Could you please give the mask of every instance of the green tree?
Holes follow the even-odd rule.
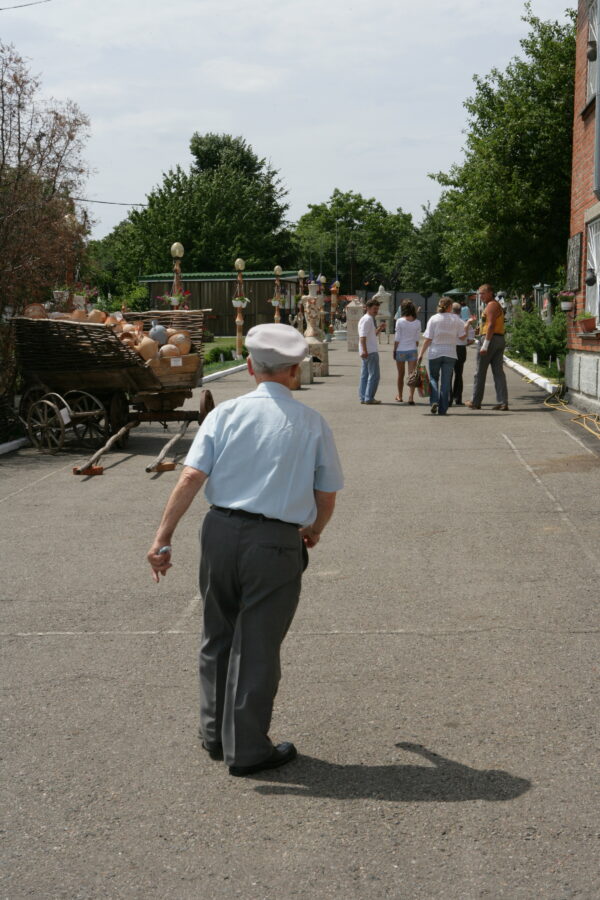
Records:
[[[87,173],[82,151],[87,137],[88,120],[75,104],[69,101],[62,103],[42,98],[40,80],[33,75],[13,46],[0,42],[0,394],[13,392],[16,373],[13,340],[14,336],[4,318],[21,312],[26,303],[50,300],[50,291],[56,284],[73,278],[87,232],[87,219],[83,216],[77,218],[73,196],[79,193]]]
[[[531,31],[521,42],[524,58],[514,58],[504,72],[492,68],[489,75],[475,78],[476,92],[465,104],[469,118],[464,163],[434,177],[445,187],[438,207],[446,220],[443,253],[456,282],[488,281],[517,291],[526,290],[539,281],[553,282],[559,265],[563,262],[569,225],[575,41],[574,12],[567,11],[567,24],[542,20],[532,15],[530,3],[526,3],[524,19]]]
[[[409,246],[415,232],[411,215],[398,209],[394,214],[373,198],[366,199],[359,193],[345,192],[335,189],[327,202],[309,205],[309,211],[299,219],[295,233],[298,263],[306,268],[311,268],[316,276],[320,268],[332,281],[336,273],[336,243],[337,247],[337,273],[344,293],[361,287],[367,281],[370,286],[381,280],[389,287],[399,287],[400,274],[406,261]]]
[[[438,207],[432,211],[428,205],[423,207],[424,218],[408,248],[407,258],[402,270],[402,279],[403,289],[415,291],[428,295],[434,292],[442,292],[451,286],[451,276],[442,254],[442,246],[447,225],[443,209]]]
[[[111,234],[90,246],[89,266],[104,270],[120,289],[134,281],[140,273],[161,272],[170,267],[169,248],[175,240],[181,241],[185,249],[185,271],[230,271],[236,257],[243,256],[249,269],[271,269],[277,263],[287,267],[293,260],[292,239],[286,220],[285,190],[275,170],[256,155],[242,138],[215,134],[200,135],[196,132],[189,143],[194,161],[187,172],[179,165],[164,175],[161,183],[148,194],[146,208],[132,211],[126,220],[118,225]]]

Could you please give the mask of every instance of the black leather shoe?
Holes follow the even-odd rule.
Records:
[[[200,734],[201,743],[202,747],[208,754],[211,759],[215,761],[222,761],[224,758],[223,748],[222,743],[218,742],[213,744],[214,743],[208,743],[203,740],[202,739]]]
[[[261,762],[246,766],[229,765],[229,773],[234,776],[245,776],[257,773],[264,770],[277,768],[284,765],[293,760],[297,757],[297,751],[293,743],[287,742],[283,742],[273,748],[271,755]]]

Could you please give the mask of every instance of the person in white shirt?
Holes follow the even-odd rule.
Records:
[[[457,357],[456,346],[458,340],[466,335],[468,325],[452,312],[452,297],[442,296],[438,304],[438,312],[428,321],[417,363],[420,364],[426,351],[429,349],[430,405],[430,412],[434,414],[445,415],[449,406],[452,375]]]
[[[362,362],[359,386],[359,397],[361,404],[373,405],[382,403],[374,398],[379,384],[380,376],[379,355],[377,337],[385,328],[385,321],[376,328],[375,319],[381,304],[374,297],[366,302],[366,312],[358,322],[359,352]]]
[[[417,316],[417,311],[412,301],[407,299],[401,303],[401,317],[396,320],[393,356],[398,370],[396,401],[402,403],[405,371],[405,365],[408,364],[408,376],[416,369],[417,349],[421,332],[421,326]],[[414,398],[415,386],[409,386],[409,405],[414,405]]]
[[[462,406],[463,378],[463,371],[467,353],[467,346],[473,344],[475,339],[475,333],[469,321],[467,327],[467,332],[464,337],[458,340],[456,348],[457,358],[454,369],[451,394],[450,405],[454,404],[458,406]],[[452,308],[454,313],[464,321],[468,321],[464,317],[462,303],[454,302]],[[467,315],[470,319],[470,310]]]

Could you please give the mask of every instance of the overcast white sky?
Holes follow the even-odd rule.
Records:
[[[518,41],[526,33],[521,0],[295,0],[57,0],[19,9],[5,9],[27,0],[0,0],[0,37],[29,59],[32,71],[41,76],[45,95],[75,100],[92,121],[87,157],[94,171],[84,196],[97,200],[141,202],[169,167],[190,165],[189,140],[193,132],[224,132],[243,136],[259,155],[269,159],[289,190],[290,220],[297,220],[311,203],[325,202],[335,187],[375,197],[390,211],[400,207],[420,220],[422,203],[438,201],[439,187],[426,176],[459,161],[466,118],[462,103],[473,91],[472,75],[500,67],[521,50]],[[127,214],[127,207],[88,205],[96,223],[94,236],[103,237]],[[533,0],[533,14],[563,21],[567,0]]]

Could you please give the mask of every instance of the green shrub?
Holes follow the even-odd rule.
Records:
[[[235,344],[223,345],[211,348],[204,353],[204,358],[205,364],[209,365],[215,363],[220,363],[222,354],[225,361],[231,361],[235,352]],[[243,346],[242,353],[244,358],[248,355],[248,351]]]
[[[512,351],[518,353],[525,359],[532,360],[535,351],[540,362],[547,361],[550,356],[554,359],[566,356],[567,350],[566,343],[567,333],[565,313],[561,310],[556,310],[550,323],[546,325],[537,309],[530,312],[522,312],[516,316],[511,329],[509,339],[509,346]]]
[[[559,309],[555,309],[551,323],[547,327],[547,340],[548,354],[554,360],[566,357],[567,353],[567,317],[565,312]]]

